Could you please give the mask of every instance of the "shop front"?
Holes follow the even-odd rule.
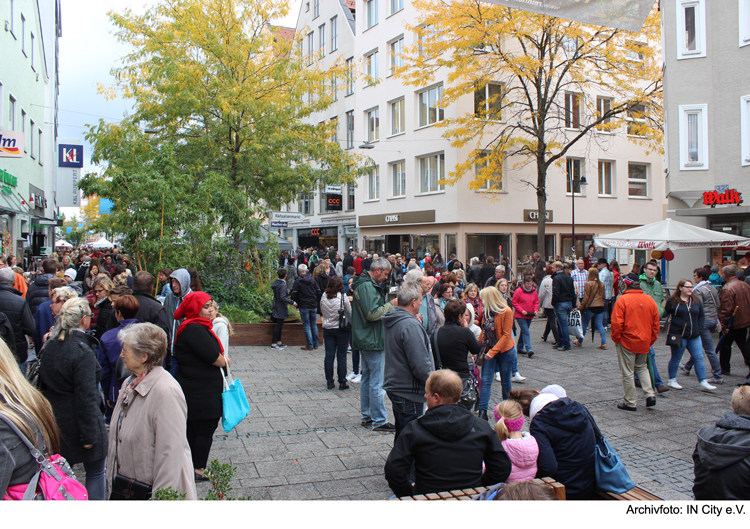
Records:
[[[326,227],[316,227],[297,230],[298,245],[304,248],[314,247],[318,248],[322,248],[326,246],[333,247],[338,247],[338,232],[339,228],[336,226],[330,226]]]

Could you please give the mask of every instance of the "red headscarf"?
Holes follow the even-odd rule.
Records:
[[[219,344],[222,354],[224,353],[223,345],[217,336],[213,333],[213,324],[209,319],[198,317],[199,313],[205,304],[212,299],[206,292],[199,292],[193,291],[184,297],[181,303],[174,313],[174,320],[185,318],[179,327],[176,333],[175,339],[182,333],[187,325],[192,324],[199,324],[207,328]]]

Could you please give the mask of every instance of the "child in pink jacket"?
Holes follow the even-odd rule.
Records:
[[[537,471],[537,460],[539,453],[537,441],[527,432],[521,432],[524,422],[524,418],[521,406],[515,401],[507,400],[499,403],[495,408],[495,417],[496,421],[495,430],[502,444],[512,463],[512,471],[506,482],[523,481],[535,479]]]
[[[529,275],[524,277],[522,285],[515,290],[512,300],[512,304],[515,311],[515,317],[521,331],[518,341],[518,353],[526,354],[530,357],[534,354],[530,342],[530,327],[532,319],[538,310],[539,306],[539,299],[537,291],[533,282],[533,276]]]

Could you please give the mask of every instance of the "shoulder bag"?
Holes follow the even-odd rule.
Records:
[[[478,366],[482,366],[486,355],[497,343],[498,339],[497,338],[494,319],[494,313],[492,313],[487,317],[485,317],[482,325],[481,346],[480,350],[476,357],[475,364]]]
[[[595,471],[596,489],[605,492],[610,492],[616,494],[622,494],[636,487],[636,485],[631,479],[623,463],[604,437],[590,412],[583,406],[594,432],[595,440]]]
[[[345,294],[341,293],[341,301],[340,308],[338,312],[338,328],[343,331],[347,332],[351,332],[351,317],[346,314],[344,302],[344,298]]]

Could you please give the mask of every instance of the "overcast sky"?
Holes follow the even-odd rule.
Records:
[[[118,42],[114,34],[114,28],[107,15],[108,11],[122,12],[128,8],[139,13],[158,1],[142,0],[61,0],[62,18],[62,36],[59,41],[60,55],[59,137],[77,139],[84,141],[84,173],[94,170],[89,161],[91,147],[84,139],[88,124],[96,124],[100,118],[110,122],[120,121],[131,108],[130,102],[119,98],[107,101],[104,96],[97,93],[97,83],[112,85],[114,81],[110,74],[111,69],[120,65],[120,59],[128,53],[128,48]],[[284,20],[276,21],[279,25],[294,27],[302,0],[290,0],[291,8],[289,14]],[[75,208],[62,208],[67,216],[78,213]]]

